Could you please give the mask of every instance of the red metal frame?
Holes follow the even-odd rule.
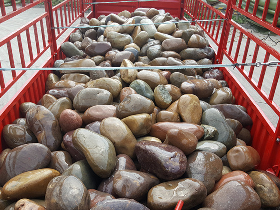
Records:
[[[95,2],[95,0],[67,0],[52,8],[51,0],[41,0],[32,2],[27,4],[22,0],[23,8],[17,8],[14,0],[12,2],[14,11],[6,15],[3,0],[0,0],[1,12],[0,23],[42,2],[45,2],[45,13],[21,28],[15,34],[0,40],[0,47],[6,45],[8,50],[8,54],[10,59],[10,66],[15,67],[13,52],[19,50],[21,65],[30,67],[39,59],[43,52],[50,49],[51,53],[50,57],[43,66],[46,67],[51,67],[56,59],[64,58],[63,54],[60,50],[61,43],[57,44],[57,40],[67,30],[53,27],[71,26],[78,18],[82,17],[87,9],[92,8],[88,17],[97,17],[101,14],[107,14],[112,12],[117,13],[125,9],[132,11],[139,7],[154,7],[159,8],[158,5],[175,16],[183,18],[185,13],[189,15],[194,21],[198,20],[215,19],[225,19],[213,22],[196,22],[213,41],[217,48],[217,52],[215,60],[216,63],[222,63],[225,58],[229,59],[233,63],[248,62],[247,52],[250,47],[254,47],[254,52],[250,62],[253,63],[257,62],[261,51],[265,51],[265,58],[260,62],[266,62],[272,59],[280,60],[280,53],[270,47],[236,23],[231,19],[234,10],[242,14],[266,28],[279,35],[280,35],[280,29],[276,27],[277,21],[280,11],[280,0],[278,0],[273,21],[270,23],[265,21],[268,14],[269,5],[269,1],[267,0],[264,6],[261,18],[257,17],[259,0],[255,1],[252,11],[249,10],[251,6],[249,1],[243,5],[241,0],[237,3],[236,0],[220,0],[227,5],[225,14],[201,0],[170,0],[159,3],[149,2],[138,2],[114,4],[115,5],[101,4],[93,5],[85,3]],[[275,140],[279,137],[280,131],[280,122],[274,127],[262,111],[259,106],[242,86],[228,68],[219,68],[224,72],[224,76],[236,99],[236,103],[245,106],[253,121],[253,126],[251,127],[252,145],[259,153],[262,160],[259,168],[264,169],[270,168],[277,175],[279,175],[280,155],[280,144]],[[37,71],[34,75],[9,103],[0,111],[0,131],[2,131],[3,126],[11,122],[20,116],[18,109],[21,103],[27,101],[37,102],[45,93],[44,84],[49,71]],[[263,66],[257,80],[254,78],[255,66],[251,66],[248,71],[243,67],[235,67],[273,110],[280,117],[280,109],[273,100],[280,72],[280,67],[276,67],[268,95],[263,88],[264,79],[267,67]],[[24,71],[19,72],[13,71],[13,80],[5,83],[3,80],[3,75],[0,71],[0,82],[1,88],[0,97],[5,93],[24,72]],[[28,53],[24,54],[22,48],[24,41],[28,43]],[[11,43],[12,39],[16,39],[18,44],[18,49],[13,49]],[[30,42],[31,38],[37,40],[37,45],[33,47]],[[242,49],[243,57],[239,58],[238,53]],[[22,33],[26,33],[26,40],[23,40]],[[34,37],[29,33],[32,29],[34,32]],[[46,24],[46,30],[43,29],[44,21]],[[230,35],[230,28],[234,29]],[[0,152],[3,146],[0,143]],[[235,39],[239,40],[236,45]],[[241,41],[245,39],[245,44]],[[40,38],[39,31],[42,33]],[[98,0],[101,2],[106,0]],[[39,46],[43,46],[42,50]],[[47,34],[47,41],[45,38]]]

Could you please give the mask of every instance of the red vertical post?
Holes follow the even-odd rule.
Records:
[[[80,9],[81,7],[81,12],[82,16],[80,17],[84,17],[84,7],[85,9],[84,4],[84,0],[80,0],[80,5],[81,3]]]
[[[185,6],[186,1],[185,0],[181,0],[180,7],[181,7],[180,10],[181,8],[180,17],[178,18],[183,19],[184,18],[185,10],[184,12]]]
[[[91,9],[93,13],[92,17],[94,18],[98,18],[96,16],[96,5],[95,4],[96,0],[92,0],[93,5],[92,3]]]
[[[233,11],[233,7],[232,6],[236,4],[236,0],[228,0],[227,7],[225,14],[225,19],[227,20],[224,20],[223,28],[221,34],[223,35],[221,39],[220,37],[220,42],[218,48],[217,56],[215,62],[215,63],[220,64],[222,63],[223,57],[223,50],[226,49],[228,39],[230,30],[230,23],[229,23],[232,18]]]
[[[51,53],[54,60],[57,60],[57,48],[55,32],[54,26],[54,22],[52,6],[52,1],[50,0],[46,0],[45,3],[45,10],[48,14],[48,17],[46,22],[48,35],[48,41],[50,45]]]
[[[199,1],[195,0],[194,15],[193,13],[192,21],[196,21],[197,19],[198,6],[198,2]],[[195,22],[192,22],[192,25],[195,25]]]

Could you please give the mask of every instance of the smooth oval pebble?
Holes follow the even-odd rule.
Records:
[[[27,112],[28,112],[29,109],[35,106],[36,106],[36,104],[31,102],[25,102],[21,104],[19,108],[20,112],[21,113],[23,117],[25,117]]]
[[[2,134],[6,144],[8,145],[8,147],[12,149],[16,147],[21,145],[30,143],[34,143],[38,142],[36,138],[32,132],[29,128],[23,125],[17,124],[7,124],[9,125],[5,125],[2,131]]]
[[[138,73],[137,69],[121,69],[120,72],[121,79],[127,83],[129,83],[129,84],[135,80],[136,80],[137,76],[137,71]],[[133,63],[129,60],[128,59],[124,59],[121,64],[121,67],[135,67]]]
[[[147,173],[133,170],[118,170],[114,175],[113,186],[113,190],[115,194],[119,197],[124,198],[135,199],[133,200],[139,201],[143,200],[147,195],[149,190],[156,185],[160,183],[157,177]]]
[[[122,83],[117,80],[110,78],[99,78],[101,79],[92,80],[86,84],[88,88],[97,88],[104,89],[108,91],[112,94],[113,98],[116,98],[119,94],[122,88]]]
[[[255,190],[259,196],[261,201],[262,207],[265,208],[269,208],[278,207],[280,204],[280,191],[276,184],[273,181],[269,176],[261,172],[257,171],[251,171],[249,174],[249,175],[252,179],[255,185]]]
[[[178,113],[174,112],[166,111],[167,110],[163,110],[161,111],[157,114],[157,118],[156,121],[159,122],[180,122],[180,117]]]
[[[254,182],[250,176],[246,173],[242,171],[240,171],[236,170],[238,171],[233,171],[226,174],[222,176],[220,180],[216,183],[214,188],[213,191],[217,190],[220,187],[224,184],[230,181],[234,180],[242,182],[247,185],[252,187],[253,189],[255,185]]]
[[[155,106],[152,100],[149,99],[139,94],[132,94],[127,96],[126,96],[122,102],[117,106],[117,117],[122,119],[131,115],[140,114],[144,113],[151,114],[154,110]]]
[[[117,155],[118,154],[125,154],[132,158],[135,156],[134,152],[135,146],[137,142],[133,134],[126,124],[121,120],[115,117],[109,117],[101,121],[100,128],[100,134],[106,137],[112,142],[115,147]]]
[[[71,109],[66,109],[62,111],[59,118],[59,123],[62,130],[62,131],[67,132],[74,130],[81,127],[83,122],[83,121],[79,114],[73,110]]]
[[[192,153],[196,148],[198,141],[195,135],[191,133],[184,131],[176,129],[171,129],[167,132],[166,137],[166,138],[164,142],[166,144],[172,145],[180,149],[184,152],[185,155],[188,155]]]
[[[44,94],[41,100],[41,104],[45,107],[47,108],[57,100],[53,95],[48,94]]]
[[[6,157],[11,150],[11,149],[8,148],[3,150],[2,151],[0,154],[0,169],[2,165],[3,164]]]
[[[54,169],[62,173],[72,164],[72,159],[70,155],[67,151],[53,151],[51,154],[51,160],[49,165],[49,169],[50,168]]]
[[[258,195],[254,190],[254,189],[249,186],[238,181],[229,181],[222,186],[218,189],[206,197],[206,198],[203,203],[203,207],[214,208],[212,209],[219,210],[225,210],[223,209],[232,210],[243,210],[247,209],[254,210],[260,209],[261,205],[260,199]]]
[[[84,123],[87,124],[97,121],[101,121],[106,118],[111,117],[115,117],[116,115],[116,106],[110,105],[96,105],[87,109],[84,113],[82,118]]]
[[[87,190],[81,181],[77,178],[73,176],[58,176],[51,180],[48,185],[45,197],[46,205],[46,209],[65,210],[89,209],[90,200],[89,195]]]
[[[183,39],[179,38],[174,38],[172,39],[167,39],[162,42],[162,46],[165,51],[173,51],[178,52],[178,53],[187,48],[187,44],[186,43]]]
[[[167,132],[171,129],[176,129],[189,132],[193,134],[199,139],[204,135],[204,131],[202,127],[201,126],[189,123],[173,122],[159,122],[153,125],[152,126],[150,133],[150,135],[158,138],[162,140],[163,141],[165,140]]]
[[[16,176],[24,172],[38,169],[42,168],[47,167],[50,161],[51,157],[51,152],[48,147],[42,144],[38,143],[31,143],[23,145],[22,145],[15,148],[10,151],[7,155],[0,169],[0,185],[4,185],[7,181]]]
[[[157,30],[153,22],[151,21],[153,20],[147,19],[143,19],[139,22],[142,24],[141,27],[142,30],[147,32],[149,37],[149,38],[153,38],[155,33],[157,32]]]
[[[118,50],[122,50],[126,45],[130,44],[132,39],[130,35],[126,34],[122,34],[114,31],[111,31],[107,33],[107,41],[111,43],[111,45],[113,48],[117,48]]]
[[[96,188],[97,184],[98,177],[97,176],[93,171],[90,166],[87,162],[86,160],[81,160],[74,163],[65,170],[63,170],[65,171],[61,174],[65,176],[69,176],[71,175],[76,177],[80,179],[83,183],[87,189],[92,189]]]
[[[92,43],[85,48],[85,52],[92,57],[95,56],[99,55],[103,55],[104,56],[108,51],[112,50],[112,47],[110,42],[94,42]]]
[[[103,178],[105,178],[109,177],[113,170],[115,166],[116,162],[116,155],[115,148],[111,141],[104,136],[98,134],[86,129],[80,128],[76,130],[75,130],[72,137],[74,146],[78,148],[78,149],[82,151],[86,158],[86,159],[94,172],[99,176]],[[94,141],[91,140],[94,139]]]
[[[223,144],[217,141],[203,140],[205,141],[199,141],[197,145],[196,150],[201,151],[206,151],[211,152],[215,154],[220,157],[222,157],[226,154],[227,150],[226,146]]]
[[[39,143],[41,143],[45,145],[52,151],[56,150],[60,145],[62,141],[62,137],[58,120],[57,120],[51,112],[46,108],[42,106],[38,105],[36,105],[27,112],[26,118],[27,124],[29,128],[35,135]]]
[[[72,109],[72,101],[67,97],[63,97],[56,100],[52,105],[51,104],[48,108],[58,120],[59,120],[61,112],[66,109]]]
[[[256,150],[253,147],[249,146],[235,146],[230,150],[228,151],[227,156],[228,161],[231,169],[234,170],[239,170],[244,171],[246,172],[251,170],[260,163],[260,156]]]
[[[95,205],[91,210],[113,210],[117,208],[117,209],[126,210],[150,210],[147,207],[140,203],[139,203],[132,199],[118,198],[119,199],[105,200],[100,202]]]
[[[142,136],[144,136],[150,132],[152,124],[152,117],[148,114],[139,114],[135,115],[132,115],[122,119],[122,121],[126,124],[133,134],[134,135],[137,137]]]
[[[2,196],[4,199],[11,200],[26,198],[36,198],[41,197],[45,195],[48,183],[55,177],[60,175],[60,174],[57,170],[46,168],[42,169],[39,169],[25,172],[18,175],[14,177],[4,184],[2,191]]]
[[[200,101],[199,101],[198,97],[192,94],[185,94],[180,97],[178,103],[178,111],[180,115],[184,122],[196,124],[200,124],[202,115],[202,109],[200,105]]]
[[[181,86],[181,91],[186,94],[191,93],[195,95],[200,99],[207,98],[211,96],[213,92],[214,88],[213,84],[208,80],[200,79],[192,79],[194,80],[187,81],[182,83]]]
[[[223,104],[231,104],[233,101],[233,96],[230,88],[226,87],[221,87],[223,88],[218,89],[215,91],[214,92],[210,98],[209,103],[210,105]]]
[[[168,83],[165,77],[161,74],[157,72],[145,70],[143,70],[137,73],[137,79],[143,80],[144,81],[153,89],[159,85],[164,85],[168,84]]]
[[[180,88],[176,87],[176,86],[171,84],[167,84],[166,86],[165,84],[165,87],[168,91],[170,94],[172,98],[172,102],[176,101],[177,100],[181,97],[182,94]]]
[[[198,34],[193,34],[190,38],[188,42],[188,47],[193,48],[205,48],[208,44],[207,40],[205,38]]]
[[[186,173],[187,177],[192,178],[199,180],[204,184],[207,189],[207,194],[211,193],[214,187],[216,181],[218,181],[222,176],[222,172],[223,164],[221,159],[216,155],[214,153],[202,151],[196,151],[194,152],[188,156],[188,164],[186,169]]]
[[[96,105],[108,105],[112,103],[113,99],[113,98],[112,94],[108,91],[103,89],[97,88],[86,88],[77,93],[77,94],[74,99],[73,104],[74,108],[78,110],[79,112],[83,112],[90,107]]]
[[[187,178],[185,179],[181,179],[172,181],[164,182],[154,187],[150,190],[148,194],[147,205],[150,209],[157,210],[170,210],[174,209],[179,201],[180,200],[184,201],[183,209],[191,209],[196,206],[203,202],[207,195],[206,189],[202,182],[195,179]]]
[[[75,73],[71,73],[69,74],[64,74],[61,78],[61,80],[70,80],[74,81],[78,83],[86,83],[90,80],[89,76],[85,75],[87,74]]]
[[[141,141],[136,144],[135,148],[135,152],[142,169],[157,176],[159,178],[165,180],[173,180],[178,178],[182,176],[185,172],[187,163],[187,159],[185,155],[181,150],[176,147],[169,145],[148,141]]]

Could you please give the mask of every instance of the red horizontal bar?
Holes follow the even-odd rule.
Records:
[[[45,1],[46,0],[38,0],[34,2],[33,3],[27,4],[27,6],[22,7],[18,9],[7,14],[5,14],[6,12],[4,13],[5,15],[1,17],[0,18],[0,23],[1,23],[21,13]],[[2,16],[3,14],[3,8],[1,8],[2,12]]]

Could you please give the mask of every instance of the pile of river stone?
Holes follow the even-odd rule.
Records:
[[[8,149],[3,150],[0,157],[0,209],[35,210],[90,210],[132,209],[173,210],[180,199],[184,201],[183,209],[218,210],[237,210],[280,209],[280,179],[268,172],[253,170],[260,162],[260,155],[251,145],[250,131],[246,129],[252,125],[252,120],[244,107],[234,104],[235,99],[223,78],[222,72],[216,69],[212,69],[150,70],[144,70],[148,66],[164,66],[210,64],[214,54],[201,30],[185,21],[181,22],[171,16],[155,9],[140,8],[131,13],[124,11],[117,15],[113,14],[89,20],[82,18],[81,24],[83,28],[70,35],[70,42],[63,43],[62,50],[68,58],[56,61],[55,66],[63,69],[56,74],[50,73],[46,82],[46,93],[38,103],[25,102],[19,107],[22,117],[5,126],[2,134]],[[109,67],[144,67],[140,70],[134,69],[82,71],[76,68],[64,70],[71,67],[96,67],[94,66]],[[114,27],[90,27],[107,24]],[[146,24],[139,26],[130,25],[136,23]]]

